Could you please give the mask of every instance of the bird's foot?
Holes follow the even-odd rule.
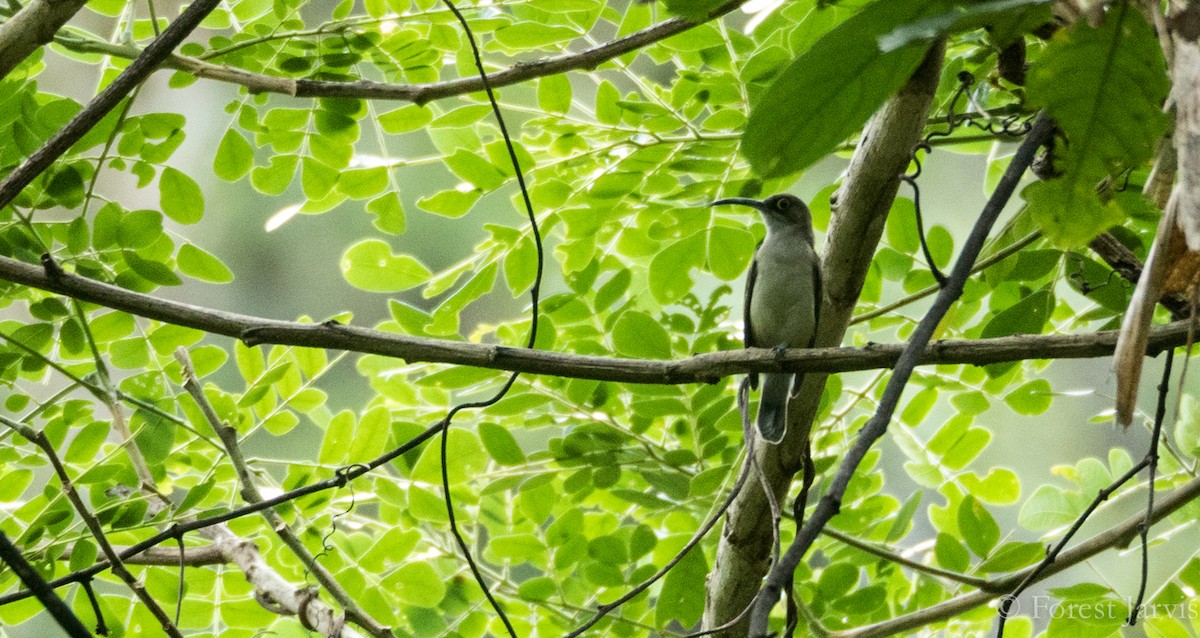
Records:
[[[771,348],[773,355],[777,361],[778,360],[782,359],[786,353],[788,349],[788,345],[784,343],[775,345]]]

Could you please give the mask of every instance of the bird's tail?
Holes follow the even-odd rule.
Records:
[[[787,404],[792,390],[793,374],[772,373],[763,375],[762,382],[762,393],[760,399],[757,420],[757,428],[760,435],[763,439],[771,443],[779,443],[785,435],[787,424]]]

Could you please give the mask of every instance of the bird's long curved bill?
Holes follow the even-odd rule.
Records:
[[[727,204],[742,205],[757,208],[761,207],[761,202],[756,199],[736,197],[717,200],[710,203],[709,206],[714,206]]]

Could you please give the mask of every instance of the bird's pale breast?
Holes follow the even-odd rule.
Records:
[[[785,250],[769,241],[763,244],[757,255],[759,266],[751,302],[750,315],[758,347],[772,347],[784,343],[791,347],[808,347],[815,322],[812,282],[816,256],[811,246],[802,243],[798,252],[796,245],[787,246]]]

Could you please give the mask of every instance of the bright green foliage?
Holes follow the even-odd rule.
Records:
[[[940,131],[961,70],[977,78],[969,109],[1028,116],[1044,106],[1062,125],[1057,179],[1030,184],[983,251],[995,263],[973,276],[937,331],[940,339],[1099,331],[1117,326],[1131,289],[1082,244],[1105,226],[1143,259],[1160,212],[1138,194],[1163,123],[1166,76],[1153,32],[1132,5],[1116,3],[1098,30],[1079,22],[1044,42],[1026,33],[1042,24],[1049,3],[1033,0],[955,2],[791,0],[747,18],[738,11],[589,68],[530,79],[496,89],[543,239],[537,348],[570,354],[667,360],[740,348],[741,280],[765,228],[751,211],[707,208],[717,197],[796,192],[809,200],[819,238],[835,222],[834,184],[796,183],[792,176],[860,138],[867,118],[909,77],[936,34],[949,39],[929,132]],[[66,270],[133,290],[247,314],[247,297],[268,297],[271,319],[312,303],[337,322],[420,338],[524,348],[532,328],[527,306],[540,258],[506,146],[482,92],[412,103],[343,97],[302,98],[246,91],[204,118],[151,111],[140,96],[111,113],[0,215],[0,255],[33,264],[49,253]],[[234,467],[197,403],[184,392],[175,349],[186,348],[217,417],[237,431],[258,487],[268,494],[313,484],[403,445],[442,420],[453,405],[487,399],[508,380],[507,372],[330,351],[244,343],[15,285],[0,284],[0,415],[44,432],[115,545],[130,545],[184,517],[212,516],[244,504]],[[661,385],[522,375],[496,404],[456,413],[445,445],[455,517],[486,579],[521,635],[562,636],[673,559],[726,495],[746,456],[732,382]],[[796,574],[800,635],[856,628],[907,616],[974,592],[970,578],[1003,579],[1035,563],[1104,486],[1133,466],[1130,454],[1085,422],[1094,406],[1066,389],[1104,387],[1108,365],[1097,359],[1081,382],[1042,361],[918,367],[884,443],[868,454],[829,527],[856,544],[823,535]],[[483,636],[504,634],[449,534],[437,438],[344,487],[293,500],[276,510],[364,611],[402,636]],[[215,11],[179,53],[243,73],[357,85],[454,82],[477,73],[459,22],[435,0],[370,0],[322,5],[292,0],[230,0]],[[725,2],[462,1],[490,72],[634,33],[677,15],[695,19]],[[0,434],[0,526],[48,576],[94,564],[100,551],[38,450],[16,434]],[[857,302],[846,346],[908,340],[936,285],[920,246],[913,200],[896,199]],[[0,125],[12,139],[0,147],[0,173],[17,165],[81,110],[76,100],[48,94],[42,78],[97,61],[121,42],[78,28],[0,81]],[[952,265],[974,215],[960,181],[994,184],[1011,157],[1011,139],[964,128],[921,176],[926,241],[938,267]],[[700,618],[720,534],[717,528],[646,592],[613,611],[589,636],[682,636]],[[235,566],[187,568],[180,624],[187,635],[304,635],[298,620],[264,610]],[[830,376],[812,436],[819,495],[878,400],[889,373],[874,370]],[[1200,448],[1200,411],[1189,396],[1161,454],[1157,487],[1167,491],[1190,479]],[[1200,562],[1185,543],[1152,572],[1150,604],[1195,604]],[[313,579],[265,521],[252,514],[228,523],[285,580],[300,588]],[[152,635],[156,622],[107,571],[96,588],[112,636]],[[1053,602],[1125,604],[1128,583],[1079,568],[1056,577]],[[1117,627],[1108,619],[1010,619],[1007,635],[1101,635]],[[154,34],[141,4],[99,0],[87,9],[115,19],[139,48]],[[1029,87],[1014,87],[996,75],[996,47],[1025,37],[1031,69]],[[221,81],[168,71],[169,90],[156,104],[207,103]],[[979,605],[924,628],[951,636],[990,632],[994,610]],[[179,585],[175,567],[130,566],[168,609]],[[1116,493],[1085,531],[1140,510],[1145,484]],[[4,635],[29,636],[37,603],[0,605]],[[141,494],[132,448],[175,508],[158,514]],[[1151,538],[1185,538],[1200,510],[1194,503],[1151,530]],[[1150,635],[1188,635],[1189,621],[1162,615],[1145,620]],[[59,590],[86,623],[95,613],[77,587]],[[1125,191],[1096,185],[1132,168]],[[19,589],[10,571],[1,571],[0,596]],[[845,163],[834,158],[812,173],[834,177]],[[310,284],[313,271],[334,271],[334,284]]]
[[[1091,28],[1084,20],[1057,34],[1029,73],[1030,105],[1044,108],[1057,120],[1069,144],[1056,155],[1062,178],[1029,186],[1024,194],[1045,234],[1056,244],[1065,247],[1078,247],[1125,216],[1118,203],[1102,200],[1096,190],[1097,181],[1136,168],[1150,156],[1169,119],[1162,111],[1169,87],[1165,65],[1157,37],[1138,9],[1125,2],[1119,2],[1101,28]],[[1062,81],[1069,75],[1074,81]]]
[[[897,27],[949,7],[949,2],[929,2],[921,0],[898,0],[876,3],[832,30],[778,75],[752,110],[743,141],[743,152],[760,175],[769,176],[790,174],[802,170],[829,153],[861,127],[867,119],[910,75],[924,57],[927,46],[922,43],[910,44],[894,51],[882,52],[875,40]]]

